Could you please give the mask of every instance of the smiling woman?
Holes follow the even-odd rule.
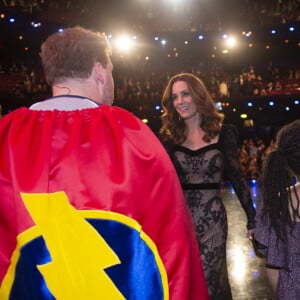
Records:
[[[209,289],[210,299],[232,299],[231,289],[229,284],[226,259],[227,223],[227,217],[220,188],[226,172],[247,215],[247,235],[249,239],[253,235],[255,211],[253,205],[249,188],[243,176],[239,162],[237,139],[237,131],[235,126],[222,124],[224,116],[217,111],[216,106],[202,81],[194,75],[189,73],[184,73],[173,76],[170,80],[163,94],[162,103],[164,110],[162,117],[162,127],[160,131],[162,140],[176,169],[185,195],[186,201],[192,215],[196,232],[207,284]]]
[[[197,112],[197,108],[196,104],[193,100],[191,95],[189,91],[187,83],[183,81],[178,81],[174,83],[173,88],[172,98],[173,100],[173,104],[180,117],[184,119],[194,118],[195,116],[197,120],[200,116]]]

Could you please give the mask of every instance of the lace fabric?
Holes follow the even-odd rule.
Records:
[[[232,125],[223,125],[218,142],[208,145],[197,150],[191,150],[185,147],[178,145],[167,145],[166,148],[177,171],[181,183],[183,187],[187,204],[191,211],[195,227],[203,264],[205,275],[209,290],[211,299],[232,299],[228,278],[226,259],[227,219],[226,211],[222,201],[222,196],[219,188],[211,188],[211,187],[221,185],[225,177],[229,179],[233,186],[240,202],[247,216],[247,228],[252,230],[255,226],[255,211],[253,204],[249,187],[243,176],[239,161],[238,148],[238,130]],[[202,188],[206,186],[210,186],[210,188]]]

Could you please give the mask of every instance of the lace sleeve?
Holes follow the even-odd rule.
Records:
[[[234,189],[241,204],[246,214],[247,218],[247,229],[255,229],[255,214],[256,214],[251,195],[249,187],[242,172],[239,160],[238,147],[238,131],[236,127],[232,125],[223,125],[223,140],[225,156],[225,166],[228,178],[232,184]]]

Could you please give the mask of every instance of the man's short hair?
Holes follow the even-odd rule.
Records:
[[[92,68],[95,62],[100,62],[105,69],[109,57],[111,54],[111,49],[105,34],[85,29],[81,27],[77,26],[78,27],[68,28],[61,32],[55,33],[48,37],[42,45],[40,54],[44,71],[44,73],[47,83],[51,85],[69,78],[78,79],[88,78],[91,74]]]

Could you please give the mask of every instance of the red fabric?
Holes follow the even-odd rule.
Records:
[[[73,206],[79,209],[95,209],[113,211],[129,216],[139,222],[145,232],[149,235],[156,245],[168,275],[170,290],[170,299],[208,299],[208,295],[196,240],[190,215],[186,206],[177,176],[167,155],[160,143],[148,127],[130,113],[117,107],[103,106],[97,108],[67,112],[57,111],[37,111],[21,108],[4,117],[0,122],[0,284],[8,268],[11,255],[15,248],[17,235],[33,225],[31,218],[28,214],[20,197],[20,192],[41,193],[50,193],[60,191],[65,191]]]

